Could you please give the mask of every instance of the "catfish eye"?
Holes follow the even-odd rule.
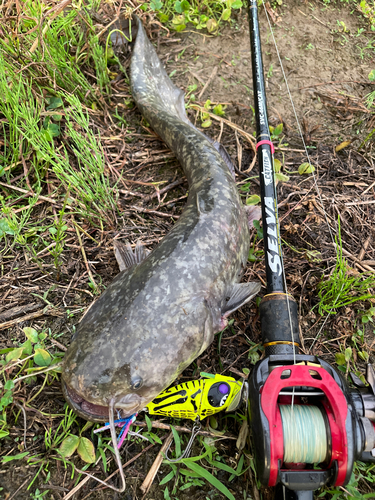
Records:
[[[141,388],[143,384],[143,379],[140,377],[136,377],[132,379],[132,382],[131,387],[133,390],[137,390]]]

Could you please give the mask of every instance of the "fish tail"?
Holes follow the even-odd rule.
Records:
[[[155,107],[177,117],[186,123],[193,127],[186,114],[184,99],[184,92],[180,89],[176,87],[170,79],[155,50],[148,38],[141,22],[138,17],[134,16],[137,24],[137,35],[131,63],[131,87],[133,95],[141,112],[152,125],[154,115],[155,117]],[[154,111],[150,113],[151,108]]]

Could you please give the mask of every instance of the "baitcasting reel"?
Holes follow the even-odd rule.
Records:
[[[366,377],[369,387],[365,386],[359,378],[352,374],[352,379],[357,388],[351,389],[342,375],[326,362],[314,356],[294,354],[290,339],[287,300],[293,321],[294,341],[298,343],[297,305],[292,298],[280,293],[265,296],[260,306],[262,333],[267,356],[254,367],[249,382],[249,407],[258,478],[265,487],[280,484],[297,493],[297,498],[312,498],[312,491],[324,485],[344,486],[350,479],[355,460],[375,462],[375,373],[371,365],[367,366]]]

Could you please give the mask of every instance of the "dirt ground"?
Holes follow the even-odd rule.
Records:
[[[369,71],[375,68],[374,35],[363,16],[340,2],[326,5],[316,0],[309,2],[287,0],[272,13],[271,23],[295,108],[316,175],[319,195],[311,176],[295,173],[306,159],[265,13],[261,9],[260,18],[270,124],[275,127],[283,122],[283,133],[275,139],[276,157],[283,163],[282,172],[291,178],[277,186],[285,266],[289,292],[297,299],[305,353],[314,341],[313,352],[330,362],[335,362],[335,355],[350,345],[360,325],[361,311],[369,308],[369,302],[347,306],[330,316],[321,331],[324,318],[317,313],[317,287],[323,275],[328,276],[336,262],[336,252],[326,221],[336,237],[340,215],[343,253],[352,269],[349,273],[375,273],[375,155],[372,142],[358,148],[375,125],[374,115],[364,105],[365,96],[375,88],[368,80]],[[13,259],[2,259],[0,318],[0,348],[11,347],[22,338],[22,328],[32,326],[39,331],[51,329],[55,348],[63,352],[80,317],[96,296],[88,284],[88,265],[101,291],[119,272],[113,253],[113,238],[135,242],[139,239],[151,250],[168,233],[184,207],[188,185],[172,152],[145,126],[138,111],[129,105],[129,89],[120,73],[112,82],[113,95],[111,103],[126,120],[127,129],[98,117],[96,122],[113,180],[120,176],[127,180],[118,184],[119,212],[104,230],[86,225],[82,240],[87,258],[85,262],[74,227],[69,227],[60,277],[56,272],[52,259],[44,252],[37,263],[20,249]],[[237,181],[244,200],[248,195],[260,193],[252,142],[243,132],[252,136],[255,129],[248,25],[245,10],[236,13],[233,26],[221,29],[218,37],[189,28],[184,33],[169,33],[145,14],[145,24],[173,81],[188,92],[195,83],[195,100],[190,102],[188,116],[198,127],[201,123],[197,106],[203,106],[206,100],[225,106],[225,121],[215,120],[205,132],[224,144],[236,166]],[[2,466],[0,473],[0,497],[5,500],[39,498],[31,496],[37,487],[41,494],[48,489],[45,499],[63,499],[76,484],[78,475],[55,459],[57,452],[45,450],[44,433],[61,421],[53,416],[64,413],[64,402],[59,383],[55,381],[40,393],[27,409],[27,450],[38,455],[43,462],[14,461]],[[259,315],[256,303],[252,302],[233,315],[234,323],[210,347],[178,380],[185,381],[198,376],[200,371],[238,376],[261,356]],[[130,441],[122,451],[123,464],[140,454],[125,470],[128,486],[126,494],[116,494],[91,480],[84,484],[72,498],[78,500],[143,498],[140,487],[160,448],[157,444],[145,450],[147,444]],[[219,430],[224,430],[229,438],[218,441],[217,449],[228,465],[235,468],[240,456],[234,444],[240,428],[240,420],[223,416],[218,419]],[[14,419],[19,411],[14,405],[9,413],[10,439],[1,441],[1,456],[23,452],[23,418]],[[229,474],[221,470],[217,477],[240,499],[259,498],[251,470],[229,483]],[[180,500],[225,498],[207,483],[204,487],[193,487],[170,496]],[[258,280],[265,284],[265,271],[261,253],[248,265],[244,280]],[[146,499],[163,500],[165,487],[158,484],[172,469],[162,464]],[[360,347],[374,360],[374,332],[370,322]],[[19,389],[17,401],[25,401],[42,387],[40,377],[36,383]],[[108,473],[98,465],[89,469],[103,479],[116,469],[113,463]],[[158,193],[147,183],[167,180]],[[371,491],[370,483],[363,480],[359,484],[363,493]],[[26,489],[41,466],[40,474],[31,489]],[[364,367],[353,346],[356,366]],[[351,142],[339,152],[334,149],[344,141]],[[257,239],[253,252],[262,250],[262,242]],[[82,428],[84,422],[79,418],[72,430]],[[192,454],[198,454],[203,448],[196,443]],[[123,65],[128,69],[130,57],[126,54]],[[84,463],[76,457],[75,465],[81,469]],[[103,8],[102,17],[108,21],[108,10]],[[264,499],[270,498],[268,491],[261,491]],[[158,430],[158,435],[164,439],[167,432]],[[251,449],[246,447],[246,456],[251,458]]]

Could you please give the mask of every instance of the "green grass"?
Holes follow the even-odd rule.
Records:
[[[35,208],[42,194],[53,199],[57,207],[63,206],[66,193],[70,193],[64,207],[64,212],[77,215],[98,227],[111,223],[116,206],[114,190],[109,181],[98,127],[95,120],[104,102],[110,95],[109,75],[104,49],[98,38],[99,27],[94,27],[89,11],[98,7],[98,2],[93,0],[83,9],[72,6],[57,15],[53,12],[49,15],[51,5],[28,1],[23,4],[23,9],[16,26],[12,18],[0,19],[0,23],[3,34],[0,41],[0,124],[4,143],[0,149],[0,171],[1,181],[9,185],[10,180],[24,171],[23,178],[13,185],[16,189],[5,189],[0,218],[0,238],[5,237],[17,244],[26,245],[31,236],[37,236],[39,228],[35,228],[32,220]],[[17,188],[29,192],[29,196],[20,195]]]
[[[325,313],[330,314],[336,314],[336,310],[359,301],[365,301],[369,299],[375,298],[374,292],[371,290],[375,289],[375,276],[364,273],[360,273],[350,267],[343,256],[340,223],[340,219],[338,222],[338,236],[336,239],[336,263],[334,268],[328,279],[322,278],[318,293],[319,301],[318,310],[321,315]]]

